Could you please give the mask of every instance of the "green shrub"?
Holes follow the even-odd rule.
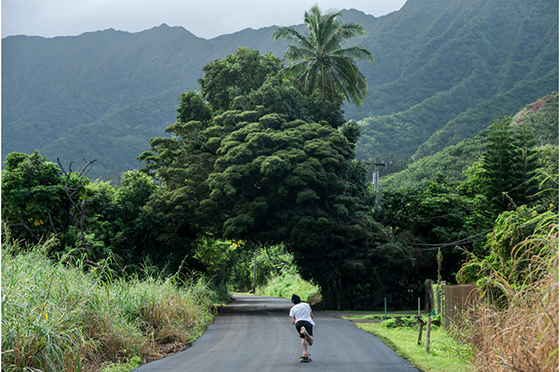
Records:
[[[381,322],[382,326],[389,328],[397,328],[397,322],[396,318],[385,319],[382,323]]]
[[[419,324],[418,318],[414,316],[408,317],[396,317],[385,320],[380,324],[386,328],[390,328],[405,327],[410,328],[419,329]],[[430,317],[431,319],[431,328],[433,329],[438,328],[441,324],[441,314],[434,317]],[[427,323],[429,316],[422,316],[422,320],[424,324],[428,324]]]

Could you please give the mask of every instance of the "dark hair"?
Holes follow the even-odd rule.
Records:
[[[295,294],[293,294],[291,299],[292,303],[297,304],[301,302],[301,300],[299,296]]]

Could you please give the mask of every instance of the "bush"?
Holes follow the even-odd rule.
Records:
[[[410,328],[419,329],[419,324],[418,317],[411,316],[409,317],[396,317],[385,320],[380,324],[387,328],[407,327]],[[431,329],[438,328],[441,324],[441,314],[431,318]],[[422,322],[427,325],[428,316],[422,316]]]

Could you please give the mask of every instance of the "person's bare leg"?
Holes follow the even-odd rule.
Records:
[[[302,343],[303,355],[306,356],[308,355],[307,351],[307,347],[308,345],[304,337],[302,340]]]
[[[305,329],[305,327],[301,327],[300,333],[304,335],[304,339],[310,347],[311,346],[313,345],[313,337],[310,335],[308,333]]]

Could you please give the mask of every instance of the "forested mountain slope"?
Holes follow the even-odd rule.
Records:
[[[401,10],[378,18],[353,10],[343,11],[343,20],[359,22],[366,27],[367,37],[359,42],[374,53],[376,63],[361,65],[371,87],[362,108],[346,107],[347,118],[357,119],[364,133],[358,145],[357,157],[367,159],[383,159],[392,154],[405,159],[419,150],[418,158],[475,135],[489,124],[494,116],[513,113],[558,88],[558,0],[488,0],[409,0]],[[182,91],[198,89],[197,79],[201,77],[203,65],[245,46],[282,55],[286,45],[271,38],[274,26],[256,30],[249,29],[208,40],[197,37],[183,28],[162,26],[136,33],[108,30],[83,34],[79,36],[50,38],[20,36],[6,37],[2,41],[2,158],[14,151],[30,153],[37,148],[53,162],[58,156],[65,163],[99,159],[89,177],[114,177],[122,171],[139,167],[135,157],[148,148],[148,139],[163,135],[163,129],[175,121],[177,97]]]
[[[465,181],[467,177],[466,171],[475,161],[480,160],[483,153],[486,149],[486,138],[488,130],[485,129],[474,137],[466,139],[454,145],[451,145],[436,153],[422,158],[412,164],[403,171],[380,177],[380,184],[382,189],[390,189],[394,190],[403,187],[417,186],[428,181],[435,181],[440,174],[448,184],[455,184]],[[511,126],[519,125],[524,121],[533,132],[542,156],[558,157],[559,121],[559,108],[558,93],[548,95],[529,105],[513,116]]]
[[[357,154],[359,158],[375,158],[380,160],[392,153],[402,158],[415,154],[419,158],[474,136],[489,125],[494,117],[504,114],[512,115],[528,104],[558,89],[558,1],[543,0],[534,2],[499,0],[484,1],[440,0],[409,0],[401,10],[374,23],[367,33],[376,37],[369,37],[364,47],[374,50],[378,64],[365,67],[370,84],[369,97],[363,108],[366,119],[359,122],[364,134],[359,143]]]
[[[216,38],[216,48],[213,43],[195,36],[183,28],[162,25],[146,31],[133,33],[110,30],[88,33],[75,37],[48,38],[19,36],[5,38],[2,42],[2,158],[12,151],[29,152],[39,148],[52,161],[61,156],[64,165],[73,160],[77,165],[84,158],[88,160],[99,159],[92,173],[95,176],[115,176],[123,171],[139,167],[136,156],[146,149],[150,138],[162,135],[164,128],[175,121],[177,97],[181,92],[198,87],[197,79],[202,77],[202,68],[207,62],[234,52],[237,43],[225,43]],[[272,26],[261,39],[271,40]],[[278,54],[286,46],[278,42]],[[237,33],[244,35],[251,30]]]

